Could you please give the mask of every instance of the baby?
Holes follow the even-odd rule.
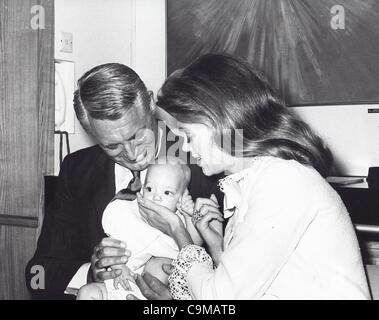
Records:
[[[178,255],[178,247],[172,238],[149,225],[140,214],[137,200],[129,201],[117,199],[108,204],[104,212],[102,221],[104,230],[110,237],[124,241],[131,252],[131,256],[125,265],[112,266],[112,269],[119,269],[123,271],[115,280],[107,280],[103,283],[92,283],[82,287],[78,294],[78,299],[111,300],[125,300],[129,292],[141,299],[145,299],[134,281],[135,273],[141,274],[144,272],[148,272],[167,285],[168,275],[162,271],[162,264],[169,264]],[[194,204],[187,188],[190,181],[190,168],[175,158],[164,158],[163,164],[161,159],[157,164],[153,164],[148,167],[143,188],[143,198],[148,199],[177,213],[181,218],[191,236],[194,243],[201,245],[203,240],[196,230],[191,220]]]

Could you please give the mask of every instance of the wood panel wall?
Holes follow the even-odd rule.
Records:
[[[0,256],[0,299],[24,299],[29,297],[25,284],[24,270],[27,262],[34,253],[39,223],[42,218],[44,193],[42,176],[53,173],[54,101],[54,0],[0,0]],[[35,4],[43,7],[45,15],[45,28],[34,30],[31,26],[31,20],[34,15],[30,10]]]

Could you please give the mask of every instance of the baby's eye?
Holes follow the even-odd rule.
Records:
[[[150,191],[151,193],[152,189],[151,187],[145,187],[145,191],[146,189],[149,193]]]
[[[166,194],[164,195],[170,195],[170,196],[174,195],[174,193],[170,191],[165,190],[167,191],[163,192]]]

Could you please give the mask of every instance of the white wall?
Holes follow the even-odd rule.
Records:
[[[140,75],[141,79],[145,82],[146,86],[156,94],[166,78],[166,13],[165,0],[135,0],[136,9],[134,49],[132,60],[132,64],[135,71]]]
[[[131,65],[132,42],[134,25],[134,0],[55,0],[55,59],[75,61],[75,81],[82,75],[91,68],[97,65],[110,62],[119,62],[127,65]],[[70,142],[71,152],[95,144],[84,131],[77,120],[75,120],[75,134],[70,135]],[[60,31],[70,32],[73,33],[73,53],[64,53],[59,51]],[[57,173],[59,169],[59,147],[58,138],[56,135],[55,152],[55,172]]]
[[[76,62],[76,73],[77,77],[91,67],[101,63],[116,61],[127,64],[134,68],[144,81],[147,87],[156,93],[165,79],[166,71],[166,45],[165,0],[56,0],[56,33],[61,29],[74,32],[74,54],[67,58],[74,58]],[[358,106],[334,106],[300,107],[294,108],[319,134],[325,138],[334,153],[339,174],[348,175],[365,176],[369,166],[379,166],[379,114],[367,114],[368,105]],[[77,132],[71,139],[72,149],[76,150],[92,143],[77,123]],[[67,56],[59,54],[55,57],[64,58]]]
[[[119,62],[132,67],[139,75],[149,89],[156,93],[164,81],[166,74],[166,43],[165,0],[55,0],[55,59],[75,61],[75,76],[76,80],[84,73],[96,65],[109,62]],[[70,135],[70,142],[71,152],[95,144],[92,140],[84,131],[75,117],[75,134]],[[59,51],[60,31],[73,32],[73,54],[64,53]],[[58,137],[56,137],[55,150],[55,162],[56,174],[59,169],[59,148]]]
[[[340,175],[357,176],[367,176],[369,166],[379,166],[379,113],[368,113],[368,109],[373,108],[379,108],[379,105],[355,105],[337,106],[332,106],[300,107],[293,108],[302,118],[310,124],[312,128],[322,136],[328,144],[334,155],[335,159],[336,173]]]

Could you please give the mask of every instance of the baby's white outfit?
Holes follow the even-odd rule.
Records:
[[[131,251],[131,256],[125,266],[130,268],[133,273],[141,274],[145,264],[152,256],[173,259],[177,257],[179,251],[176,242],[170,237],[159,230],[154,228],[144,221],[144,218],[140,215],[137,200],[129,201],[116,199],[108,204],[103,214],[102,223],[104,232],[113,238],[124,241],[127,245],[127,249]],[[119,289],[115,289],[113,284],[114,280],[110,279],[105,281],[109,300],[124,300],[128,294],[132,294],[141,299],[146,299],[141,293],[137,285],[129,281],[132,291],[127,291],[120,286]]]

